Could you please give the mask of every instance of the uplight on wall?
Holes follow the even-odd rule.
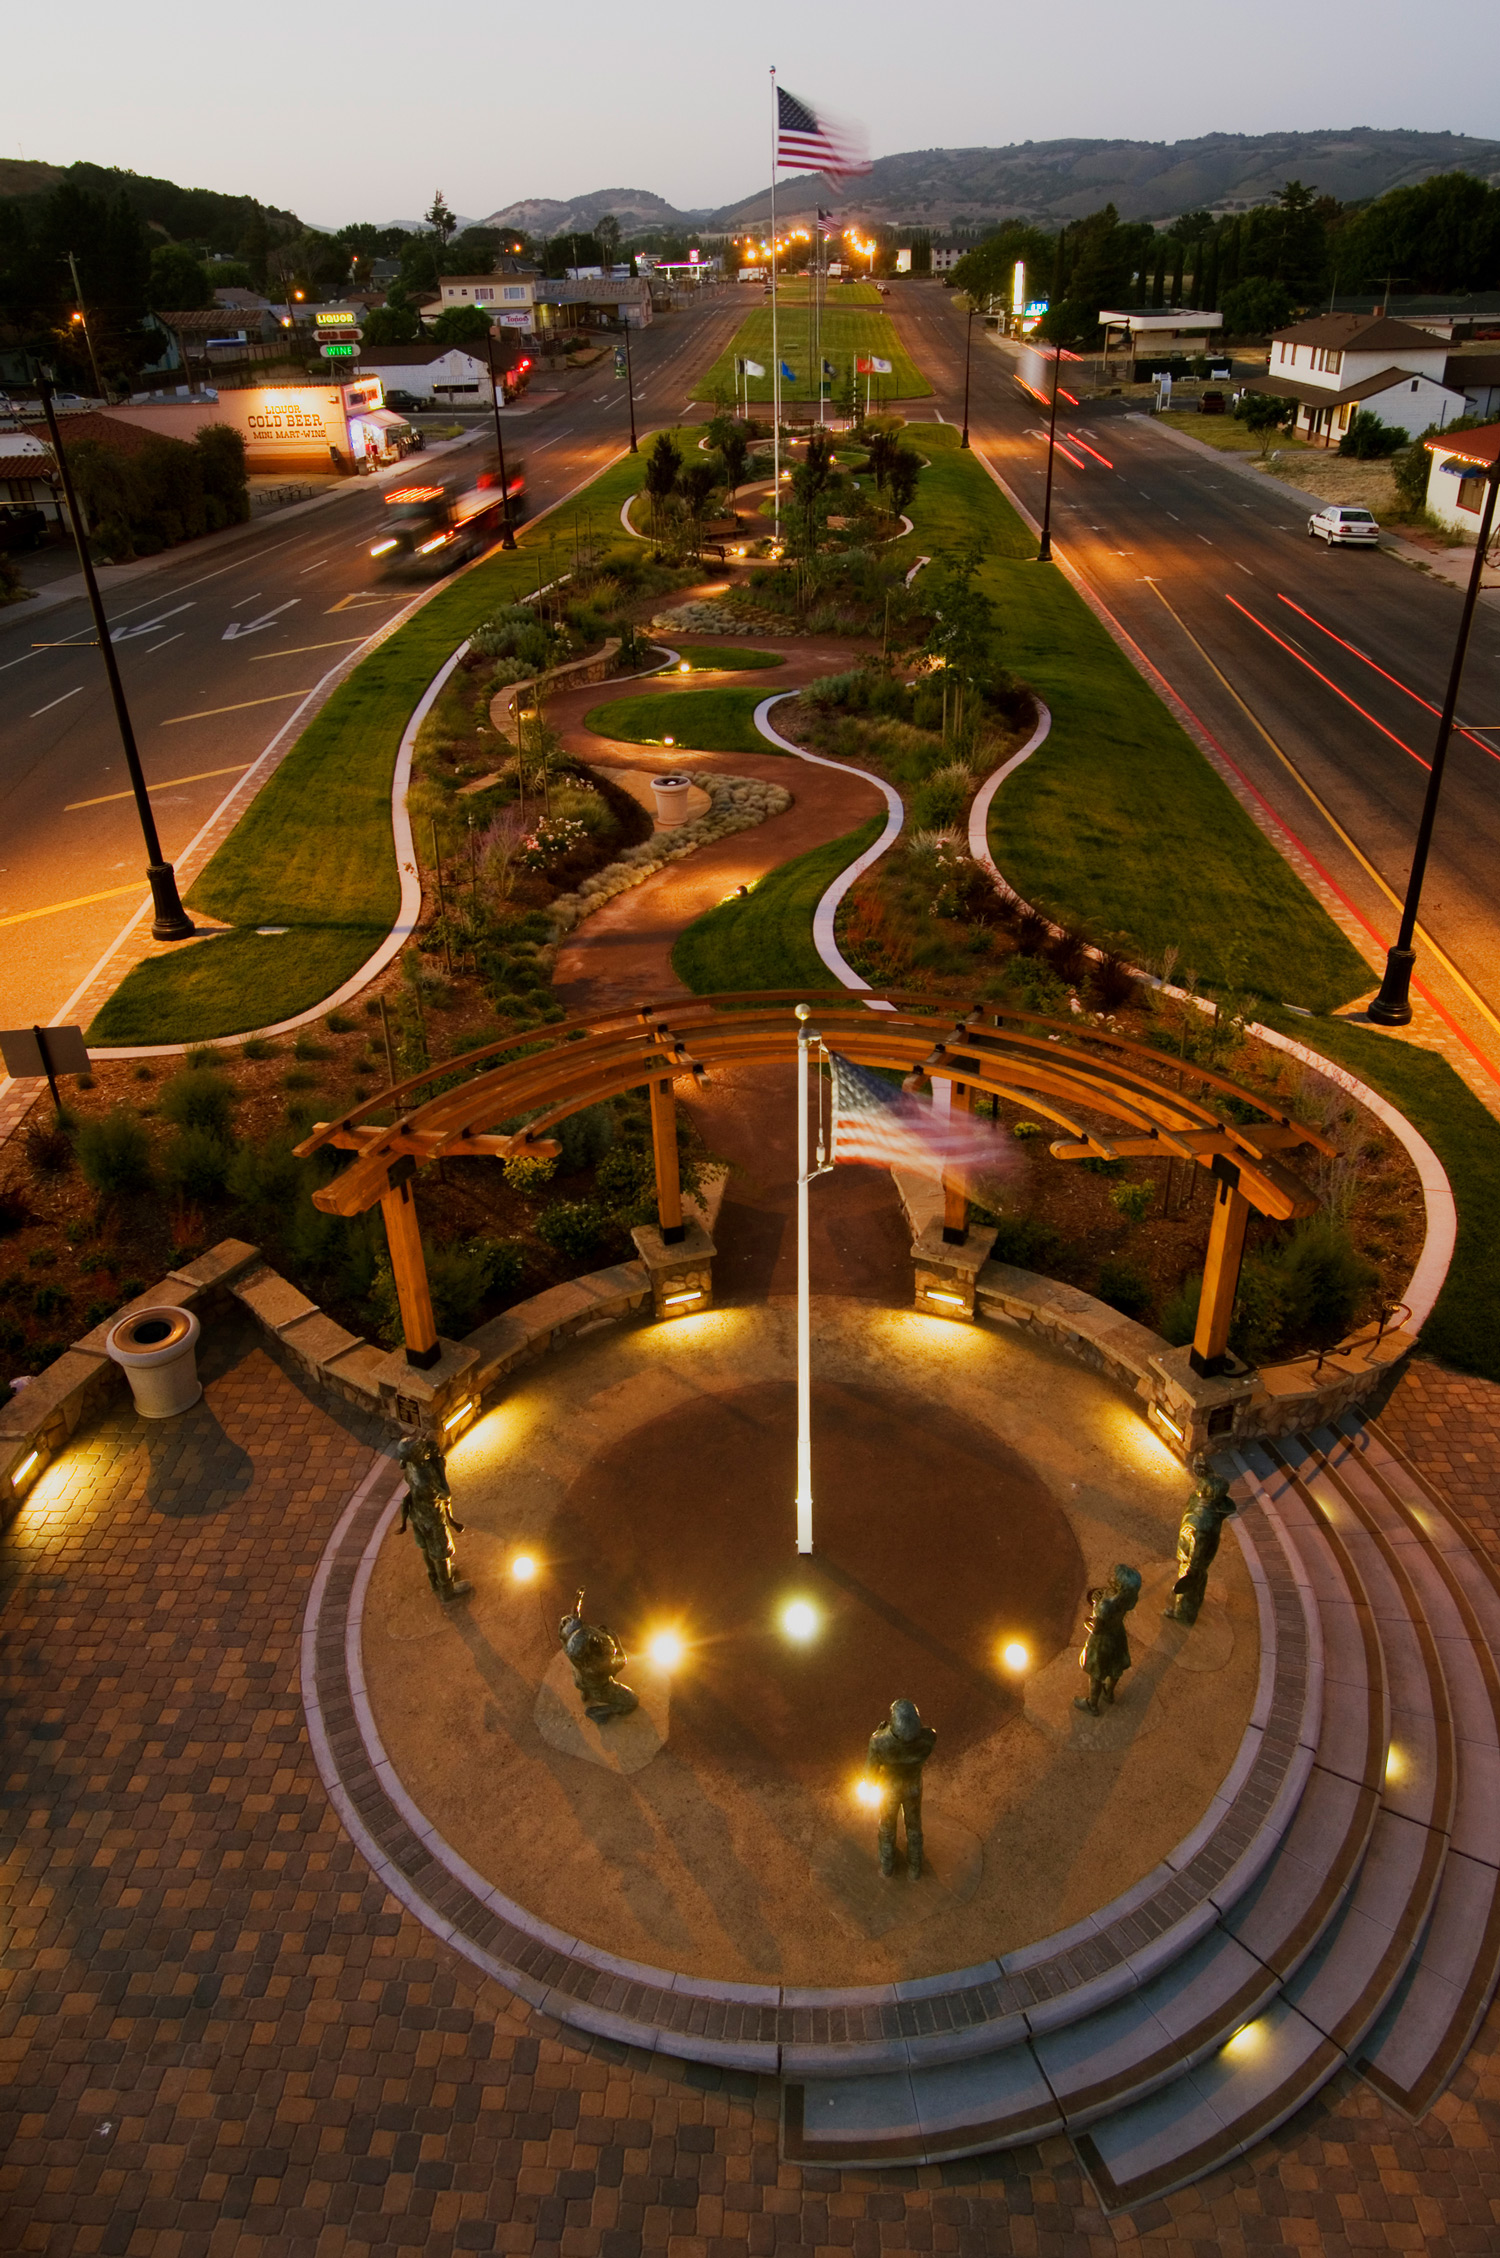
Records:
[[[663,1309],[687,1307],[704,1299],[702,1289],[691,1289],[663,1296]]]
[[[968,1306],[964,1296],[956,1292],[928,1287],[924,1289],[924,1299],[940,1306],[966,1312]]]

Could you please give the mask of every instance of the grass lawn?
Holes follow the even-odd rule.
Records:
[[[1402,1111],[1436,1150],[1453,1186],[1458,1222],[1454,1257],[1444,1289],[1422,1335],[1423,1350],[1456,1368],[1500,1381],[1500,1337],[1493,1322],[1495,1249],[1500,1243],[1500,1126],[1440,1054],[1337,1019],[1320,1019],[1312,1024],[1270,1011],[1266,1022],[1300,1043],[1343,1064]]]
[[[995,797],[989,841],[998,866],[1024,897],[1102,937],[1121,936],[1129,955],[1149,964],[1175,945],[1179,971],[1320,1011],[1349,1000],[1370,984],[1365,963],[1251,820],[1060,572],[1033,564],[1034,541],[980,464],[960,450],[951,427],[923,424],[909,434],[930,459],[913,506],[912,554],[976,545],[983,555],[979,578],[999,609],[1005,662],[1043,697],[1054,719],[1048,740]]]
[[[874,403],[929,396],[932,387],[900,345],[894,325],[885,313],[833,303],[825,306],[822,323],[822,356],[834,366],[834,390],[847,377],[852,357],[876,356],[892,362],[892,375],[874,378]],[[769,402],[772,397],[772,314],[768,302],[747,315],[729,346],[698,383],[699,397],[734,396],[736,357],[753,359],[768,371],[764,379],[748,379],[751,402]],[[779,328],[781,357],[795,373],[796,382],[782,384],[782,401],[809,401],[818,398],[808,336],[809,309],[804,301],[800,306],[781,309]]]
[[[597,706],[584,716],[584,726],[609,739],[628,743],[661,746],[671,737],[675,749],[766,754],[777,750],[753,728],[753,715],[764,694],[759,689],[726,687],[633,697]]]
[[[337,989],[377,947],[395,917],[400,897],[390,822],[391,782],[402,733],[425,687],[461,640],[488,614],[534,589],[551,556],[565,570],[575,508],[604,522],[641,483],[645,452],[611,465],[574,503],[519,534],[516,554],[498,552],[442,589],[335,690],[186,896],[190,906],[233,926],[231,934],[147,960],[129,973],[88,1029],[88,1041],[103,1046],[203,1040],[275,1023],[311,1008]],[[259,937],[259,926],[288,927],[282,937]]]
[[[812,990],[827,990],[833,979],[812,945],[812,921],[816,904],[835,876],[877,839],[885,822],[882,814],[847,835],[784,864],[757,883],[747,896],[716,905],[686,928],[673,948],[672,963],[677,976],[696,993],[805,986]]]
[[[681,664],[691,672],[728,672],[777,667],[786,664],[784,655],[734,646],[720,647],[701,646],[693,649],[681,648]]]
[[[1222,451],[1261,455],[1261,435],[1252,433],[1243,421],[1227,413],[1217,416],[1207,416],[1200,413],[1174,410],[1151,420],[1163,423]],[[1306,454],[1323,453],[1285,431],[1279,431],[1271,439],[1269,449]]]
[[[880,307],[881,293],[870,281],[862,280],[847,283],[837,278],[824,281],[824,308],[865,306]],[[778,297],[782,308],[791,305],[805,307],[809,300],[809,278],[804,273],[780,278],[778,282]]]

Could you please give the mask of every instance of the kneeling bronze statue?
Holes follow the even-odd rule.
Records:
[[[597,1724],[634,1711],[639,1705],[639,1696],[617,1680],[627,1661],[626,1652],[606,1625],[591,1625],[582,1619],[583,1591],[577,1592],[573,1609],[560,1620],[559,1635],[563,1650],[573,1668],[576,1689],[582,1699],[586,1715]]]
[[[463,1524],[454,1517],[442,1450],[434,1438],[422,1434],[404,1438],[396,1452],[408,1488],[399,1524],[403,1533],[409,1522],[423,1556],[432,1590],[446,1603],[472,1593],[473,1585],[455,1577],[452,1533],[463,1533]]]
[[[1088,1637],[1079,1661],[1089,1678],[1089,1695],[1076,1697],[1074,1707],[1098,1716],[1102,1699],[1114,1703],[1119,1680],[1132,1663],[1124,1619],[1138,1602],[1142,1580],[1139,1570],[1117,1563],[1109,1585],[1091,1588],[1087,1595],[1090,1605],[1086,1623]]]
[[[1229,1484],[1216,1474],[1207,1455],[1199,1453],[1191,1463],[1198,1480],[1181,1520],[1177,1544],[1178,1577],[1164,1617],[1189,1625],[1195,1623],[1206,1595],[1208,1572],[1219,1548],[1223,1521],[1237,1509],[1229,1495]]]

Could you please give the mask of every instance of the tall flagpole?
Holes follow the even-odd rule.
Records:
[[[770,72],[772,104],[771,159],[771,281],[773,336],[773,532],[776,545],[780,546],[780,373],[777,278],[776,188],[778,124],[776,69],[773,65]]]
[[[808,1066],[810,1005],[803,1003],[794,1007],[798,1024],[797,1106],[798,1112],[797,1157],[797,1424],[796,1549],[799,1555],[813,1552],[810,1429],[809,1147],[808,1130],[809,1077]]]

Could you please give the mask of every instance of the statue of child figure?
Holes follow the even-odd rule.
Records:
[[[1079,1662],[1089,1678],[1089,1695],[1075,1697],[1074,1708],[1099,1716],[1101,1699],[1114,1703],[1118,1682],[1132,1662],[1124,1619],[1138,1602],[1142,1581],[1139,1570],[1124,1564],[1116,1564],[1109,1585],[1091,1588],[1087,1595],[1091,1607],[1086,1622],[1088,1637]]]

